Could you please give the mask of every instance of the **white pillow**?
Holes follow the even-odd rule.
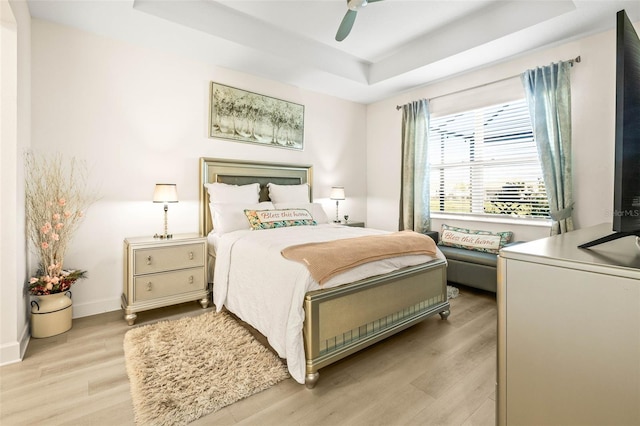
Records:
[[[309,188],[309,184],[289,185],[280,185],[272,183],[268,183],[267,185],[269,192],[269,198],[274,203],[297,202],[301,202],[310,203]]]
[[[310,212],[314,219],[317,224],[324,224],[329,223],[329,220],[324,209],[320,203],[291,202],[286,202],[284,203],[274,203],[275,209],[305,209]]]
[[[235,203],[256,204],[259,202],[260,188],[260,184],[256,183],[244,185],[234,185],[215,182],[217,183],[208,183],[204,184],[209,194],[209,201],[216,204],[223,203]]]
[[[264,202],[255,204],[237,203],[210,203],[210,208],[213,220],[214,232],[219,235],[238,230],[246,229],[250,229],[251,227],[244,212],[245,209],[254,210],[270,210],[274,209],[274,205],[270,202]]]

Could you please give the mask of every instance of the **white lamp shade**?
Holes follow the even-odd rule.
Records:
[[[176,184],[156,184],[153,197],[153,202],[158,203],[171,203],[178,202],[177,189]]]
[[[344,200],[345,198],[345,194],[344,187],[339,186],[335,186],[331,188],[330,199],[335,200]]]

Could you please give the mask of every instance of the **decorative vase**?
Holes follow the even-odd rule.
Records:
[[[36,300],[31,301],[31,336],[35,338],[44,338],[54,336],[68,331],[72,325],[72,308],[71,291],[61,293],[56,293],[48,295],[39,295]]]

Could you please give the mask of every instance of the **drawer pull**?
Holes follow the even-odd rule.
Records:
[[[152,261],[152,257],[150,256],[148,256],[147,259],[147,265],[151,265]]]
[[[194,278],[192,274],[189,278],[189,284],[193,284],[194,282]]]
[[[152,282],[148,281],[150,282],[147,282],[146,289],[148,291],[152,291]]]
[[[193,252],[189,252],[189,259],[192,260],[194,259],[194,255]]]

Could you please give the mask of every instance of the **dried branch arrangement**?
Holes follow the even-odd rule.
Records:
[[[86,272],[78,270],[63,270],[64,258],[68,245],[84,216],[85,211],[96,199],[96,195],[89,190],[86,164],[77,160],[73,157],[67,159],[60,154],[49,156],[38,156],[28,152],[25,157],[25,189],[27,230],[29,238],[38,257],[40,265],[37,274],[29,280],[29,290],[32,294],[41,295],[64,292],[78,279],[86,277]]]

